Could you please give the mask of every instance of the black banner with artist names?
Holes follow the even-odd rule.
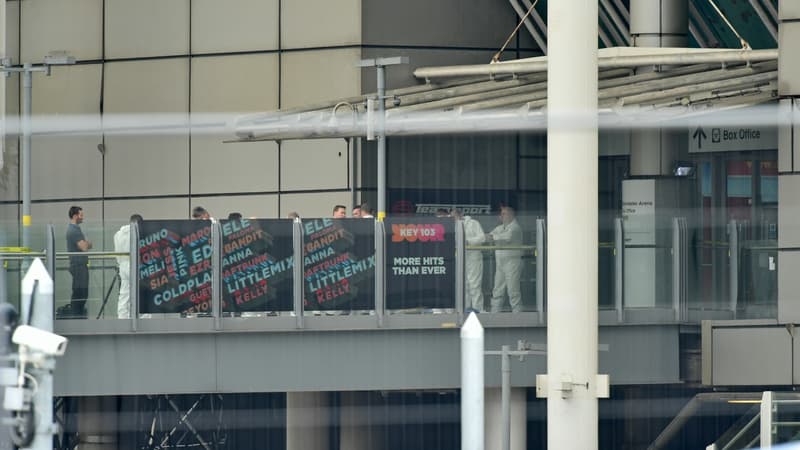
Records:
[[[293,269],[293,228],[292,221],[284,219],[243,219],[221,221],[222,247],[222,290],[223,312],[235,314],[241,312],[276,312],[293,310],[293,285],[292,281]]]
[[[139,313],[174,313],[210,315],[212,294],[211,233],[211,222],[206,220],[162,220],[160,221],[144,221],[141,225],[139,233],[138,253],[139,265],[138,269]]]
[[[303,220],[304,246],[304,309],[308,311],[331,310],[374,310],[374,287],[375,265],[374,242],[374,221],[365,219],[341,219],[324,218]]]

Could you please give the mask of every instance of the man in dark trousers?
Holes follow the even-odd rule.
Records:
[[[88,269],[88,257],[80,255],[72,255],[69,257],[70,265],[69,270],[72,277],[72,293],[69,307],[65,310],[63,315],[75,318],[87,318],[87,313],[85,304],[88,297],[89,274]],[[78,206],[73,206],[69,208],[69,213],[70,222],[66,233],[67,247],[67,252],[88,252],[92,247],[92,243],[85,238],[79,225],[83,222],[84,216],[82,208]]]

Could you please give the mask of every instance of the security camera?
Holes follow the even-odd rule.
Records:
[[[38,351],[51,356],[60,356],[64,354],[67,346],[68,341],[65,337],[27,325],[21,325],[17,327],[12,336],[12,342],[16,344],[25,346],[35,351]]]

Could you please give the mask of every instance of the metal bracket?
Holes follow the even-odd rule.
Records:
[[[573,382],[571,375],[565,374],[561,377],[559,388],[555,390],[561,391],[561,397],[564,399],[572,397],[572,393],[576,387],[584,387],[588,390],[590,387],[590,382],[580,383]],[[610,379],[608,374],[597,374],[595,378],[595,394],[596,398],[610,398]],[[547,374],[540,374],[536,376],[536,398],[548,398],[549,382]]]

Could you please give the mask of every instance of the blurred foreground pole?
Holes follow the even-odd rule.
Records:
[[[52,332],[54,324],[53,319],[53,281],[41,260],[37,257],[33,261],[22,282],[21,324],[26,324],[30,320],[29,325],[42,330]],[[38,386],[35,392],[33,403],[35,407],[36,433],[32,444],[27,448],[39,450],[53,450],[53,435],[55,431],[53,420],[53,380],[52,369],[42,368],[37,376]]]
[[[461,446],[462,450],[483,450],[484,444],[484,330],[475,313],[471,313],[460,330],[461,352]]]
[[[597,336],[598,180],[597,79],[598,0],[560,0],[548,2],[548,63],[547,240],[547,376],[536,386],[547,399],[548,450],[574,449],[589,450],[598,448],[597,356],[598,352]]]

